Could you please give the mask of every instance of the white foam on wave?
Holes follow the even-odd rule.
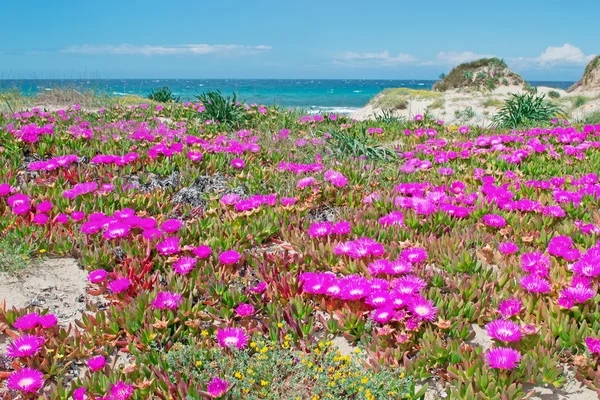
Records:
[[[314,106],[307,110],[308,114],[312,115],[321,114],[349,114],[354,112],[360,109],[355,107],[322,107]]]

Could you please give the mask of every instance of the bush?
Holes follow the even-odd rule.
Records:
[[[549,97],[554,99],[559,98],[560,98],[560,93],[554,90],[553,90],[548,93]]]
[[[339,131],[332,131],[329,138],[327,139],[331,152],[336,155],[343,157],[349,156],[354,158],[363,157],[382,160],[395,158],[396,156],[395,152],[391,150],[372,143],[364,130],[362,133]]]
[[[564,117],[564,112],[556,105],[546,100],[544,95],[539,96],[531,94],[512,94],[510,98],[506,100],[504,104],[497,114],[493,119],[492,125],[498,128],[513,128],[530,127],[550,124],[552,119],[558,117]]]
[[[175,97],[171,90],[167,86],[163,86],[165,87],[152,89],[148,95],[148,99],[158,102],[162,103],[175,102],[179,102],[181,97]]]
[[[578,108],[584,105],[588,102],[588,98],[584,96],[577,96],[572,99],[573,108]]]
[[[229,128],[239,128],[244,124],[248,117],[247,109],[238,102],[236,93],[233,93],[231,97],[229,96],[225,96],[218,90],[214,91],[208,91],[196,96],[195,97],[201,102],[204,107],[203,115],[210,120],[216,121],[227,126]]]

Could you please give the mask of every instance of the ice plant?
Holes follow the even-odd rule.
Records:
[[[181,294],[166,291],[164,292],[159,292],[151,303],[154,308],[159,309],[168,309],[172,310],[178,308],[182,302],[182,298]]]
[[[16,358],[19,357],[27,357],[32,356],[38,353],[41,349],[45,342],[45,338],[42,336],[25,335],[20,337],[13,340],[13,342],[8,345],[6,351],[7,356]]]
[[[419,320],[423,320],[434,321],[437,315],[438,309],[434,305],[433,301],[428,300],[421,296],[415,296],[408,304],[410,312]]]
[[[207,391],[209,395],[213,398],[218,398],[222,396],[227,392],[227,388],[230,383],[225,380],[218,378],[220,377],[215,376],[207,386]]]
[[[87,278],[90,283],[98,283],[102,282],[106,279],[107,275],[107,271],[103,269],[96,269],[98,270],[94,270],[89,273]]]
[[[110,282],[109,281],[108,288],[114,293],[121,293],[127,291],[131,284],[131,282],[128,278],[124,277],[122,278],[116,279]]]
[[[182,275],[186,275],[194,268],[197,263],[197,259],[192,257],[182,257],[173,264],[173,270],[178,274]]]
[[[237,263],[241,258],[241,254],[234,250],[227,250],[229,251],[222,252],[218,257],[220,263],[228,265]]]
[[[522,301],[518,299],[512,298],[503,301],[499,304],[498,309],[504,318],[509,318],[516,315],[520,314],[522,307]]]
[[[509,370],[516,368],[522,357],[521,353],[516,350],[509,348],[498,347],[490,350],[485,356],[488,364],[490,368],[494,369]]]
[[[114,384],[110,384],[110,400],[126,400],[130,398],[133,393],[133,386],[121,381],[118,381]]]
[[[7,388],[20,391],[24,393],[36,393],[41,388],[42,388],[45,382],[42,372],[36,369],[26,367],[14,372],[13,372],[8,376],[7,383]]]
[[[245,303],[241,303],[236,307],[235,311],[238,316],[243,317],[250,316],[254,313],[255,309],[254,308],[251,304]]]
[[[106,365],[106,361],[104,357],[102,356],[95,356],[97,357],[90,358],[88,361],[88,366],[92,372],[100,370]]]
[[[589,352],[596,355],[600,355],[600,339],[591,337],[586,337],[585,342]]]
[[[219,343],[222,347],[230,348],[234,348],[241,349],[246,347],[248,343],[248,337],[242,328],[227,328],[223,329],[219,329],[216,336]]]
[[[517,324],[510,320],[500,319],[491,322],[486,325],[486,330],[488,335],[492,338],[506,343],[509,342],[516,342],[520,340],[522,335],[521,332],[521,327]]]

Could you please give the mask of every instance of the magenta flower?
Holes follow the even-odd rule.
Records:
[[[97,357],[90,358],[88,361],[88,366],[92,372],[94,372],[102,369],[106,365],[106,361],[104,357],[102,356],[95,356]]]
[[[182,257],[173,264],[173,268],[176,273],[181,275],[185,275],[189,273],[196,265],[197,263],[197,259],[193,257]]]
[[[516,342],[520,340],[522,335],[520,326],[510,320],[500,319],[491,322],[486,325],[486,330],[489,336],[494,339],[504,342]]]
[[[39,316],[38,321],[39,325],[44,328],[46,329],[54,327],[58,322],[58,321],[57,317],[53,314],[45,314],[47,315]]]
[[[486,359],[488,364],[490,368],[495,369],[511,370],[511,369],[515,368],[520,361],[522,357],[521,353],[511,348],[506,348],[499,347],[490,350],[486,355]]]
[[[99,283],[105,280],[107,276],[107,271],[106,271],[102,269],[96,269],[98,270],[94,270],[89,273],[87,278],[89,282],[94,283]]]
[[[41,388],[42,388],[45,382],[43,378],[43,373],[36,369],[26,367],[11,373],[8,378],[7,383],[8,389],[14,390],[18,390],[24,393],[35,393]]]
[[[309,236],[314,237],[320,237],[329,235],[331,233],[331,229],[332,227],[330,222],[318,222],[310,225],[308,232]]]
[[[518,315],[521,311],[522,305],[522,301],[518,299],[510,298],[505,300],[500,303],[498,308],[500,312],[504,318],[509,318],[513,316]]]
[[[10,185],[6,183],[4,184],[0,184],[0,196],[5,196],[10,193],[12,189]]]
[[[228,195],[224,195],[220,200],[221,203],[225,205],[233,205],[237,203],[240,199],[240,196],[236,194],[226,194]]]
[[[168,309],[172,310],[178,308],[182,302],[182,298],[181,294],[166,291],[157,293],[156,297],[151,303],[154,308],[159,309]]]
[[[418,263],[426,261],[428,258],[428,256],[425,250],[421,248],[407,248],[407,249],[402,250],[401,257],[409,262],[414,263]]]
[[[33,312],[22,316],[16,319],[13,325],[14,328],[22,330],[29,330],[34,328],[39,325],[40,320],[40,316],[37,312]]]
[[[86,389],[85,387],[82,387],[75,389],[72,396],[73,398],[73,400],[86,400],[87,398],[86,393]]]
[[[215,376],[207,386],[207,391],[212,398],[218,398],[222,396],[227,392],[227,388],[230,382],[223,380],[216,376]]]
[[[589,287],[581,286],[573,286],[575,287],[570,287],[561,291],[560,296],[561,298],[565,298],[575,303],[584,303],[593,298],[597,294],[596,290]],[[570,307],[564,307],[567,308],[572,308]]]
[[[498,249],[501,253],[506,254],[512,254],[518,251],[519,247],[515,244],[511,242],[503,242],[498,245]]]
[[[365,303],[375,308],[379,308],[389,306],[391,303],[391,297],[390,293],[385,291],[378,292],[372,293],[365,299]]]
[[[382,307],[384,308],[379,308],[374,310],[371,315],[374,321],[384,324],[388,322],[395,314],[396,313],[394,309],[390,307]]]
[[[123,277],[110,282],[107,287],[114,293],[119,293],[127,291],[131,284],[131,282],[128,278],[124,277]]]
[[[51,210],[53,205],[52,204],[50,201],[45,201],[40,203],[36,206],[36,210],[41,213],[47,213]]]
[[[261,282],[255,286],[251,288],[248,290],[254,293],[263,293],[267,288],[267,283],[265,282]]]
[[[506,225],[506,221],[502,216],[495,214],[487,214],[483,216],[483,222],[487,225],[491,227],[503,227]]]
[[[164,221],[162,225],[161,226],[162,231],[166,233],[173,233],[177,231],[181,228],[183,224],[180,220],[174,219],[169,219],[165,221]]]
[[[236,314],[241,317],[251,316],[254,312],[255,311],[254,307],[250,304],[246,303],[241,303],[235,309]]]
[[[234,158],[236,159],[231,160],[231,164],[234,168],[238,169],[242,169],[245,167],[245,163],[243,159],[239,158]]]
[[[125,400],[129,398],[133,393],[133,386],[120,381],[115,384],[111,384],[110,395],[111,395],[110,400]]]
[[[379,219],[379,223],[384,226],[388,226],[395,225],[404,226],[404,216],[401,212],[397,211],[394,211],[380,218]]]
[[[218,257],[220,263],[228,265],[237,263],[241,258],[241,254],[234,250],[227,250],[229,251],[222,252]]]
[[[81,211],[75,211],[71,213],[71,218],[75,221],[80,221],[84,219],[85,217],[85,213]]]
[[[35,214],[33,218],[32,217],[32,222],[37,225],[42,225],[47,223],[49,219],[49,217],[45,214]]]
[[[37,354],[41,349],[45,342],[45,338],[42,336],[25,335],[15,339],[12,343],[7,346],[6,352],[7,356],[15,358],[22,357],[28,357]]]
[[[197,257],[201,259],[203,259],[209,257],[212,253],[212,249],[208,246],[203,245],[197,247],[192,250],[192,253]]]
[[[348,180],[344,175],[337,171],[331,170],[329,170],[324,173],[324,179],[327,181],[331,182],[334,186],[339,187],[343,187],[347,185],[348,181]]]
[[[282,197],[280,200],[281,204],[284,206],[290,206],[295,204],[297,200],[295,197],[288,198],[286,197]]]
[[[69,220],[69,218],[67,214],[61,213],[62,214],[58,214],[53,220],[61,224],[66,224]]]
[[[162,242],[158,243],[156,247],[159,253],[163,255],[170,255],[175,254],[179,252],[179,245],[180,239],[177,237],[166,237]]]
[[[548,281],[540,277],[533,275],[528,275],[520,278],[520,284],[523,288],[529,292],[536,293],[547,293],[551,291],[551,287]]]
[[[222,347],[242,349],[246,347],[248,343],[248,337],[242,328],[227,328],[223,329],[219,329],[216,336],[219,343]]]
[[[160,238],[161,237],[163,233],[160,229],[156,228],[149,228],[143,230],[142,235],[145,239],[150,240],[156,240]]]
[[[426,282],[420,278],[416,276],[412,275],[408,275],[397,279],[392,282],[393,287],[397,292],[410,295],[419,293],[423,289],[427,286]]]
[[[331,226],[331,233],[334,234],[342,235],[349,234],[351,230],[351,226],[349,221],[341,221],[337,223],[336,223]]]
[[[106,239],[112,239],[125,237],[130,233],[130,229],[127,225],[117,222],[112,224],[104,231],[103,236]]]
[[[298,181],[296,187],[299,188],[304,188],[316,184],[316,179],[312,177],[306,177],[308,178],[303,178]]]
[[[587,337],[585,340],[588,351],[593,354],[600,355],[600,339],[591,337]]]
[[[421,296],[416,296],[412,298],[408,305],[410,311],[417,319],[421,320],[425,320],[432,321],[436,318],[438,310],[434,305],[433,301],[428,300]]]

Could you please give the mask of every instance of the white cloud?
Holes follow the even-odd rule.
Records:
[[[587,55],[579,48],[567,43],[560,47],[554,47],[550,46],[538,57],[533,60],[540,64],[587,64],[595,56],[591,55]]]
[[[476,60],[483,58],[488,58],[495,57],[494,55],[480,54],[475,53],[470,51],[465,51],[463,52],[440,52],[436,55],[436,59],[439,63],[452,65],[456,65]]]
[[[337,59],[333,60],[335,64],[348,65],[367,65],[369,64],[379,66],[390,66],[413,63],[417,61],[417,59],[411,55],[403,53],[393,56],[386,50],[379,52],[347,52]]]
[[[260,45],[256,46],[234,45],[185,44],[181,45],[136,45],[122,44],[120,45],[80,45],[67,47],[60,50],[62,53],[95,55],[100,54],[123,55],[132,55],[159,56],[189,54],[203,55],[210,54],[248,55],[261,53],[272,50],[271,46]]]

